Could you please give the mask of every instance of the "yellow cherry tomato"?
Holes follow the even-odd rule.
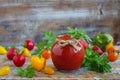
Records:
[[[0,76],[4,76],[9,74],[10,72],[11,71],[9,66],[3,66],[0,70]]]
[[[44,71],[46,74],[53,75],[55,72],[53,68],[49,66],[46,66],[44,70]]]
[[[22,48],[22,52],[25,57],[30,57],[31,55],[30,51],[26,48]]]
[[[6,47],[0,46],[0,54],[2,54],[2,55],[7,53],[7,50],[4,48]]]
[[[112,36],[111,35],[112,40],[106,45],[106,52],[111,46],[112,48],[113,44],[114,40]]]
[[[40,58],[37,56],[32,56],[31,60],[30,61],[31,64],[33,68],[34,68],[38,71],[42,70],[44,67],[46,62],[44,57],[43,59],[42,57]]]

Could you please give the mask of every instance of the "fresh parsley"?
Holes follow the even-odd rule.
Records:
[[[43,40],[47,41],[46,42],[46,44],[45,48],[50,49],[51,49],[51,48],[55,41],[57,36],[59,35],[57,34],[56,34],[51,31],[47,32],[44,32],[44,36]]]
[[[18,76],[31,78],[35,76],[35,69],[30,65],[28,65],[26,69],[24,69],[20,67],[17,68],[17,72],[16,75]]]
[[[56,39],[57,35],[58,34],[56,34],[51,31],[47,32],[44,32],[44,36],[43,40],[38,43],[37,42],[36,48],[33,53],[33,55],[36,55],[41,56],[41,52],[42,53],[44,49],[46,49],[50,50]]]
[[[89,43],[93,42],[92,41],[91,39],[86,33],[83,29],[74,28],[70,27],[66,28],[68,29],[67,34],[68,34],[73,38],[82,38],[88,42]]]
[[[89,46],[85,51],[85,55],[84,60],[82,65],[83,67],[87,67],[87,69],[93,71],[101,73],[110,72],[111,72],[111,67],[107,58],[107,56],[104,52],[104,54],[100,56],[98,53],[99,52],[95,52],[93,51],[91,46]]]

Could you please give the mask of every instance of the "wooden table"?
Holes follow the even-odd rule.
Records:
[[[111,63],[110,63],[112,67],[112,72],[110,73],[104,73],[104,74],[92,72],[91,71],[87,71],[86,68],[81,68],[77,70],[73,71],[66,72],[64,71],[57,71],[52,63],[51,59],[48,60],[46,65],[50,65],[51,66],[55,69],[55,73],[54,75],[50,75],[44,74],[44,73],[43,71],[39,72],[36,72],[36,76],[33,78],[29,78],[32,79],[40,79],[44,80],[49,79],[53,80],[53,79],[57,80],[61,80],[61,79],[63,80],[68,79],[66,80],[71,79],[76,79],[74,80],[79,79],[109,79],[107,78],[112,79],[119,79],[120,77],[120,59],[115,62]],[[13,62],[8,60],[5,55],[0,55],[0,67],[2,67],[4,65],[9,65],[11,67],[11,71],[9,75],[5,76],[0,76],[0,79],[21,79],[19,80],[24,79],[29,79],[27,78],[23,78],[16,76],[16,68],[13,63]],[[29,58],[27,58],[27,61],[23,67],[23,68],[27,66],[28,64],[29,66]]]

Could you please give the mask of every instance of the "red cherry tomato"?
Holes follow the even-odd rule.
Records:
[[[73,70],[78,69],[81,65],[83,61],[84,57],[84,49],[82,45],[81,44],[73,45],[75,46],[71,45],[67,45],[63,47],[61,46],[59,46],[58,42],[55,42],[53,46],[52,47],[52,55],[51,55],[53,63],[58,70]],[[64,37],[64,36],[61,38],[65,40]]]
[[[13,63],[18,67],[19,67],[23,66],[26,60],[26,58],[21,54],[16,54],[13,58]]]
[[[16,48],[11,48],[8,50],[7,57],[9,60],[12,60],[15,55],[16,51]]]
[[[99,54],[100,55],[104,54],[103,53],[103,51],[97,46],[95,46],[91,49],[95,52],[96,50]]]
[[[24,47],[25,47],[29,50],[33,50],[34,49],[34,45],[35,45],[34,41],[30,40],[25,40]]]

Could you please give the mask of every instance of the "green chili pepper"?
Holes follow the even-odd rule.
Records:
[[[106,46],[112,39],[111,35],[109,34],[103,33],[105,34],[96,34],[93,40],[93,45],[97,45],[98,46],[104,51],[105,51]]]

